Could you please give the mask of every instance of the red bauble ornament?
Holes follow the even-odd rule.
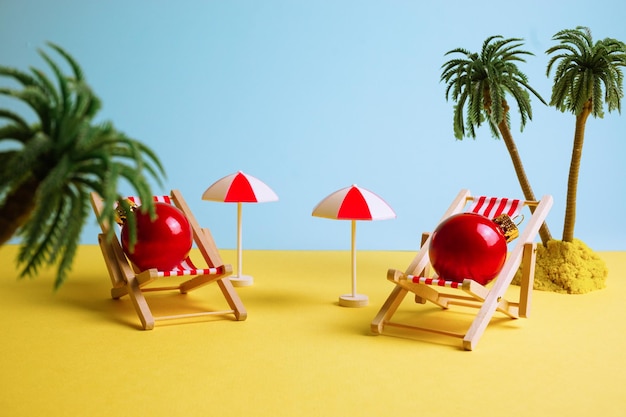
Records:
[[[432,234],[429,249],[429,257],[433,268],[442,279],[459,282],[468,278],[485,285],[498,275],[505,263],[507,251],[507,241],[500,227],[493,221],[482,215],[471,213],[460,213],[452,216],[442,222]]]
[[[137,209],[131,213],[136,219],[137,240],[132,252],[130,250],[128,226],[124,225],[121,232],[122,247],[129,259],[141,270],[154,268],[164,271],[171,270],[187,257],[192,247],[193,239],[191,228],[187,219],[181,210],[167,203],[156,202],[155,207],[157,218],[152,222],[149,213],[142,213]]]

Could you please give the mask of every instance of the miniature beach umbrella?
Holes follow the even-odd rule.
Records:
[[[356,293],[356,220],[363,220],[369,221],[376,220],[394,219],[396,215],[392,208],[380,197],[370,191],[355,185],[337,191],[324,198],[313,210],[312,215],[318,217],[341,220],[351,220],[352,226],[351,244],[352,266],[352,293],[339,296],[339,305],[349,307],[359,307],[368,305],[368,296]]]
[[[257,203],[277,201],[278,197],[270,187],[260,180],[239,170],[238,172],[224,177],[212,184],[202,195],[203,200],[231,203],[237,203],[237,275],[232,276],[230,279],[234,286],[248,286],[253,284],[253,277],[242,274],[242,203]]]

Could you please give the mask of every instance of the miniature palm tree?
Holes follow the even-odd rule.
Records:
[[[607,38],[594,43],[588,27],[578,27],[573,30],[562,30],[552,37],[560,43],[546,50],[546,54],[553,54],[548,64],[546,73],[549,78],[552,67],[556,64],[554,80],[550,104],[562,112],[571,111],[576,118],[573,149],[571,159],[568,179],[565,215],[562,240],[566,242],[572,242],[574,238],[578,179],[587,119],[591,115],[602,118],[604,114],[603,108],[606,101],[609,112],[616,110],[620,111],[621,106],[623,74],[620,68],[626,66],[626,44],[615,39]]]
[[[501,36],[491,36],[484,41],[480,55],[461,48],[455,48],[445,55],[460,54],[465,57],[452,59],[442,66],[441,81],[447,82],[446,99],[452,98],[456,102],[453,118],[454,135],[459,141],[466,137],[476,138],[476,130],[486,119],[489,124],[492,134],[496,138],[502,137],[510,156],[525,199],[536,200],[526,174],[517,148],[510,129],[510,108],[505,95],[510,94],[516,102],[521,118],[521,131],[528,120],[532,120],[532,110],[529,91],[545,104],[544,100],[529,84],[526,75],[519,70],[515,62],[526,62],[524,56],[532,53],[519,49],[522,40],[515,38],[505,39]],[[552,238],[546,223],[541,226],[540,235],[544,245]]]
[[[562,240],[553,240],[546,246],[537,248],[537,263],[535,273],[535,287],[552,291],[579,294],[603,288],[608,274],[608,269],[603,259],[581,241],[574,238],[578,178],[586,123],[589,116],[603,117],[603,105],[607,103],[609,112],[616,109],[620,110],[623,76],[620,67],[626,66],[626,47],[624,43],[608,38],[594,43],[589,29],[585,27],[578,27],[573,30],[562,30],[554,35],[553,40],[560,42],[546,51],[551,57],[548,64],[546,73],[549,78],[552,68],[556,68],[550,104],[562,112],[571,111],[576,117],[573,148],[570,165],[566,203],[566,209]]]
[[[43,51],[38,51],[56,77],[56,86],[42,70],[32,68],[30,73],[7,67],[0,67],[0,75],[16,81],[22,89],[0,88],[0,94],[20,100],[34,111],[37,121],[31,124],[12,110],[0,109],[0,118],[8,121],[0,130],[0,246],[16,235],[22,238],[17,260],[21,277],[35,275],[42,264],[57,265],[56,289],[64,282],[70,269],[79,241],[81,231],[89,213],[89,191],[95,191],[103,197],[106,209],[102,217],[111,224],[115,220],[114,201],[122,202],[117,190],[119,179],[126,180],[146,203],[142,209],[154,214],[151,188],[146,174],[159,184],[164,173],[160,160],[148,147],[116,130],[110,122],[95,123],[94,118],[101,106],[100,101],[90,89],[77,62],[62,48],[53,44],[47,45],[60,55],[72,69],[72,75],[65,75],[55,61]],[[136,236],[134,226],[129,223],[133,241]]]

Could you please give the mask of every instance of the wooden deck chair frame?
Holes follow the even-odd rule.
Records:
[[[426,281],[423,277],[430,275],[431,268],[428,251],[430,240],[430,232],[422,235],[422,246],[405,272],[390,268],[386,278],[396,285],[371,324],[371,329],[374,334],[383,334],[386,326],[398,327],[416,331],[427,331],[462,338],[464,350],[473,350],[496,311],[513,319],[529,316],[534,276],[536,244],[534,240],[553,203],[551,195],[545,195],[538,201],[522,201],[523,205],[530,209],[532,216],[520,232],[520,236],[514,246],[509,252],[504,265],[498,276],[487,287],[467,278],[452,291],[450,283]],[[479,309],[466,333],[462,334],[437,329],[420,327],[391,321],[392,317],[396,312],[408,292],[415,293],[415,302],[423,304],[429,301],[445,309],[455,304]],[[442,218],[441,222],[454,214],[463,212],[467,204],[475,199],[468,190],[461,190]],[[507,301],[504,296],[521,264],[522,276],[518,302]]]
[[[194,243],[199,250],[208,268],[204,268],[182,271],[177,275],[185,277],[184,281],[176,285],[160,286],[148,285],[160,279],[169,279],[156,269],[140,271],[128,260],[121,246],[118,233],[108,241],[106,237],[111,225],[99,221],[102,231],[98,236],[98,241],[112,282],[111,295],[114,300],[128,295],[141,321],[143,329],[147,330],[154,329],[155,321],[181,319],[211,315],[234,315],[235,320],[240,321],[247,319],[247,313],[245,308],[228,277],[232,272],[232,266],[223,263],[215,243],[208,229],[200,227],[187,204],[178,190],[172,190],[170,196],[170,202],[182,211],[189,221],[192,230]],[[149,306],[144,293],[155,291],[179,291],[182,295],[209,284],[216,282],[231,310],[215,311],[206,311],[194,313],[155,317]],[[100,219],[103,208],[102,198],[97,193],[91,193],[91,203],[97,218]]]

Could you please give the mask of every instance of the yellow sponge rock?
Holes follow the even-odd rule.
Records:
[[[608,269],[604,261],[594,252],[580,240],[574,238],[573,242],[567,242],[556,240],[549,240],[546,246],[538,243],[535,273],[534,289],[560,293],[577,294],[583,294],[604,288],[606,279],[608,275]],[[519,283],[520,279],[519,271],[512,283]]]

